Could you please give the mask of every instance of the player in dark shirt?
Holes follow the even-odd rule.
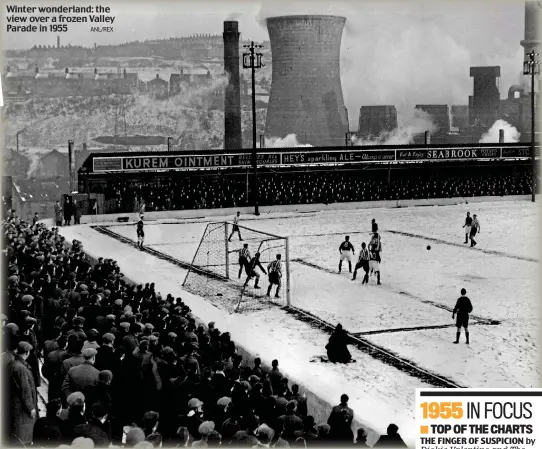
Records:
[[[375,219],[373,217],[372,222],[372,232],[373,234],[378,232],[378,224],[377,224]]]
[[[463,243],[467,244],[469,239],[472,223],[472,217],[470,216],[470,212],[467,212],[466,218],[465,219],[465,223],[463,227],[465,232],[465,242]]]
[[[138,242],[137,244],[139,249],[141,250],[143,249],[144,235],[145,237],[144,230],[144,224],[142,219],[140,219],[137,223],[137,238]]]
[[[454,344],[459,344],[460,332],[462,326],[465,330],[466,344],[469,344],[469,334],[468,329],[469,315],[473,309],[472,304],[469,298],[465,296],[466,294],[466,289],[462,288],[461,291],[462,296],[457,299],[456,305],[453,311],[452,320],[457,314],[456,325],[457,329],[456,336],[456,340]]]
[[[341,273],[343,259],[348,259],[349,268],[349,272],[352,273],[352,257],[355,253],[354,247],[349,240],[349,236],[345,236],[345,241],[341,244],[339,248],[340,256],[339,269],[339,273]]]
[[[266,270],[262,265],[260,261],[260,254],[258,251],[250,261],[247,266],[247,278],[245,282],[245,287],[249,282],[251,278],[256,277],[254,287],[255,289],[259,289],[259,283],[260,275],[255,271],[256,267],[259,267],[261,271],[265,274],[267,274]]]

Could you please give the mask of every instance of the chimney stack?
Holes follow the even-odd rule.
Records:
[[[240,85],[239,70],[239,42],[238,21],[225,21],[223,37],[224,45],[224,64],[225,72],[228,77],[228,82],[225,93],[225,130],[224,147],[226,150],[231,149],[242,148],[241,117]]]
[[[541,9],[540,2],[531,0],[525,2],[524,38],[520,43],[524,48],[525,53],[528,53],[532,51],[539,52],[540,50],[540,19]]]
[[[431,135],[429,131],[426,131],[424,141],[425,145],[430,145],[431,141]]]
[[[504,143],[505,138],[504,134],[504,130],[503,129],[499,129],[499,143]]]
[[[60,48],[60,36],[57,36],[57,48]]]
[[[74,141],[69,139],[68,144],[68,148],[69,170],[69,175],[70,193],[77,190],[77,178],[75,158],[74,149]]]

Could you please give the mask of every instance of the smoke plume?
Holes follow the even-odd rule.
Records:
[[[509,143],[518,142],[520,137],[520,133],[516,128],[505,121],[500,119],[496,121],[486,133],[482,135],[479,143],[499,143],[499,131],[501,128],[504,132],[504,142]]]
[[[431,133],[435,132],[437,128],[429,114],[419,109],[414,109],[406,111],[398,119],[398,128],[392,131],[382,133],[375,138],[368,139],[352,137],[352,142],[354,146],[380,145],[405,145],[413,143],[414,136],[428,131]]]
[[[303,144],[299,143],[295,134],[290,134],[283,138],[273,137],[269,138],[265,138],[265,148],[283,148],[304,147],[313,147],[309,144]]]

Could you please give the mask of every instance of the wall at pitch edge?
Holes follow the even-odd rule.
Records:
[[[495,196],[442,198],[409,200],[387,201],[347,202],[343,203],[321,204],[285,205],[273,206],[260,206],[260,218],[264,218],[265,214],[281,212],[288,213],[297,213],[322,212],[338,210],[349,210],[383,208],[392,208],[426,206],[439,206],[465,204],[465,202],[474,203],[494,202],[531,201],[531,195],[512,195],[501,197]],[[149,212],[144,213],[144,220],[149,221],[171,219],[203,219],[217,217],[227,217],[228,221],[238,210],[244,215],[253,215],[254,207],[239,207],[238,208],[204,209]],[[139,217],[139,212],[101,215],[86,215],[81,218],[81,224],[96,223],[108,223],[115,222],[118,217],[128,217],[132,221],[137,221]]]

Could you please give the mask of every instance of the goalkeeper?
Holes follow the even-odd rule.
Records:
[[[260,261],[260,254],[258,251],[249,263],[248,262],[247,269],[247,278],[245,282],[245,287],[249,283],[250,279],[256,277],[254,287],[256,289],[260,289],[259,285],[260,275],[256,271],[256,267],[259,267],[261,271],[265,274],[267,274],[266,270],[262,265]]]

